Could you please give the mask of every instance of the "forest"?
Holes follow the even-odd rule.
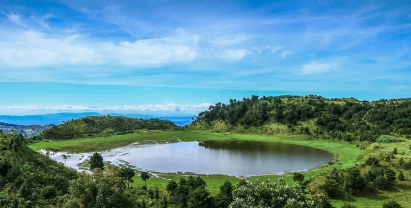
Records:
[[[230,99],[228,104],[220,103],[210,106],[209,110],[200,113],[198,117],[190,126],[197,128],[212,129],[212,128],[228,130],[247,131],[257,128],[263,133],[273,133],[270,124],[275,124],[279,126],[285,126],[287,132],[311,135],[315,138],[350,141],[376,141],[380,136],[385,135],[401,136],[410,137],[411,133],[411,99],[393,99],[389,100],[383,99],[376,101],[360,101],[354,98],[334,99],[329,99],[314,95],[302,96],[293,96],[259,97],[254,95],[250,98],[244,98],[241,100]]]

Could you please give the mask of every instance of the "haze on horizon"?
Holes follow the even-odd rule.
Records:
[[[253,95],[298,95],[315,94],[327,97],[352,97],[369,100],[411,97],[411,1],[326,1],[216,1],[196,2],[184,0],[172,1],[148,1],[116,0],[86,1],[75,0],[37,1],[26,1],[0,0],[0,115],[19,115],[85,111],[177,115],[194,115],[216,102],[226,102],[231,98],[241,99]]]

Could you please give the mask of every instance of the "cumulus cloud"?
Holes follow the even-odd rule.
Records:
[[[315,61],[308,63],[302,66],[300,70],[300,74],[305,75],[310,74],[314,74],[325,73],[337,69],[340,64],[340,61],[338,60],[332,60],[325,62],[321,62]]]
[[[225,50],[216,56],[219,58],[233,61],[237,61],[242,59],[246,56],[250,54],[250,51],[243,49],[233,49],[235,50],[230,49],[229,50]]]
[[[204,103],[196,105],[184,105],[173,103],[169,103],[167,104],[158,104],[136,105],[105,106],[100,107],[94,106],[70,105],[20,105],[4,106],[0,106],[0,113],[4,114],[13,113],[17,112],[21,114],[33,112],[44,112],[48,113],[59,112],[82,112],[86,111],[99,112],[127,112],[131,113],[136,112],[200,112],[208,109],[211,104],[209,103]]]
[[[159,66],[179,62],[185,62],[193,60],[196,56],[196,45],[198,41],[196,35],[180,34],[170,37],[146,39],[141,39],[133,41],[113,42],[92,42],[85,40],[79,35],[74,35],[66,36],[61,38],[56,36],[50,37],[45,34],[30,30],[10,38],[10,40],[2,40],[0,43],[0,65],[14,67],[28,67],[47,66],[70,65],[117,65],[141,67],[146,67]]]

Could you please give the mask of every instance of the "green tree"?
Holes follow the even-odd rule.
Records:
[[[68,158],[68,156],[64,154],[63,153],[62,157],[64,161],[64,165],[66,165],[66,161]]]
[[[130,183],[134,181],[133,180],[132,178],[135,176],[135,172],[132,168],[128,167],[124,167],[120,169],[119,174],[122,179],[126,182],[128,188],[130,187]]]
[[[301,173],[295,172],[293,175],[293,180],[296,182],[300,183],[304,181],[304,175]]]
[[[361,175],[360,171],[356,168],[352,168],[347,170],[344,180],[344,190],[348,192],[348,193],[352,195],[357,193],[359,190],[363,189],[366,185],[365,180]]]
[[[171,182],[170,180],[166,187],[166,189],[170,195],[178,186],[178,185],[175,181],[171,180]]]
[[[210,193],[206,190],[205,186],[200,186],[190,192],[188,198],[189,207],[192,208],[204,208],[213,207],[213,205],[211,200],[209,197]]]
[[[102,170],[104,169],[104,165],[103,158],[100,153],[94,153],[90,159],[90,169],[92,170],[98,168],[102,169]]]
[[[64,203],[64,208],[84,208],[82,207],[93,208],[110,207],[114,208],[133,207],[136,207],[135,201],[126,190],[127,190],[123,183],[121,178],[116,176],[116,174],[110,169],[106,174],[100,169],[94,169],[93,174],[81,173],[78,179],[72,181],[69,188],[69,192]]]
[[[140,178],[145,182],[144,187],[146,187],[146,182],[151,176],[147,171],[143,171],[142,173],[141,171]]]
[[[218,194],[215,198],[215,200],[214,207],[219,208],[225,208],[229,206],[233,199],[232,198],[233,187],[231,183],[229,181],[225,181],[223,185],[220,188],[220,190]]]

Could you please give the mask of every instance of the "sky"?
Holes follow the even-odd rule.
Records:
[[[201,1],[179,0],[168,1],[164,0],[80,0],[34,1],[0,0],[0,115],[24,115],[60,112],[80,112],[84,111],[179,115],[195,115],[213,103],[226,102],[231,98],[239,99],[253,95],[301,95],[314,94],[332,98],[352,97],[364,100],[411,97],[411,0],[345,1],[249,0]]]

